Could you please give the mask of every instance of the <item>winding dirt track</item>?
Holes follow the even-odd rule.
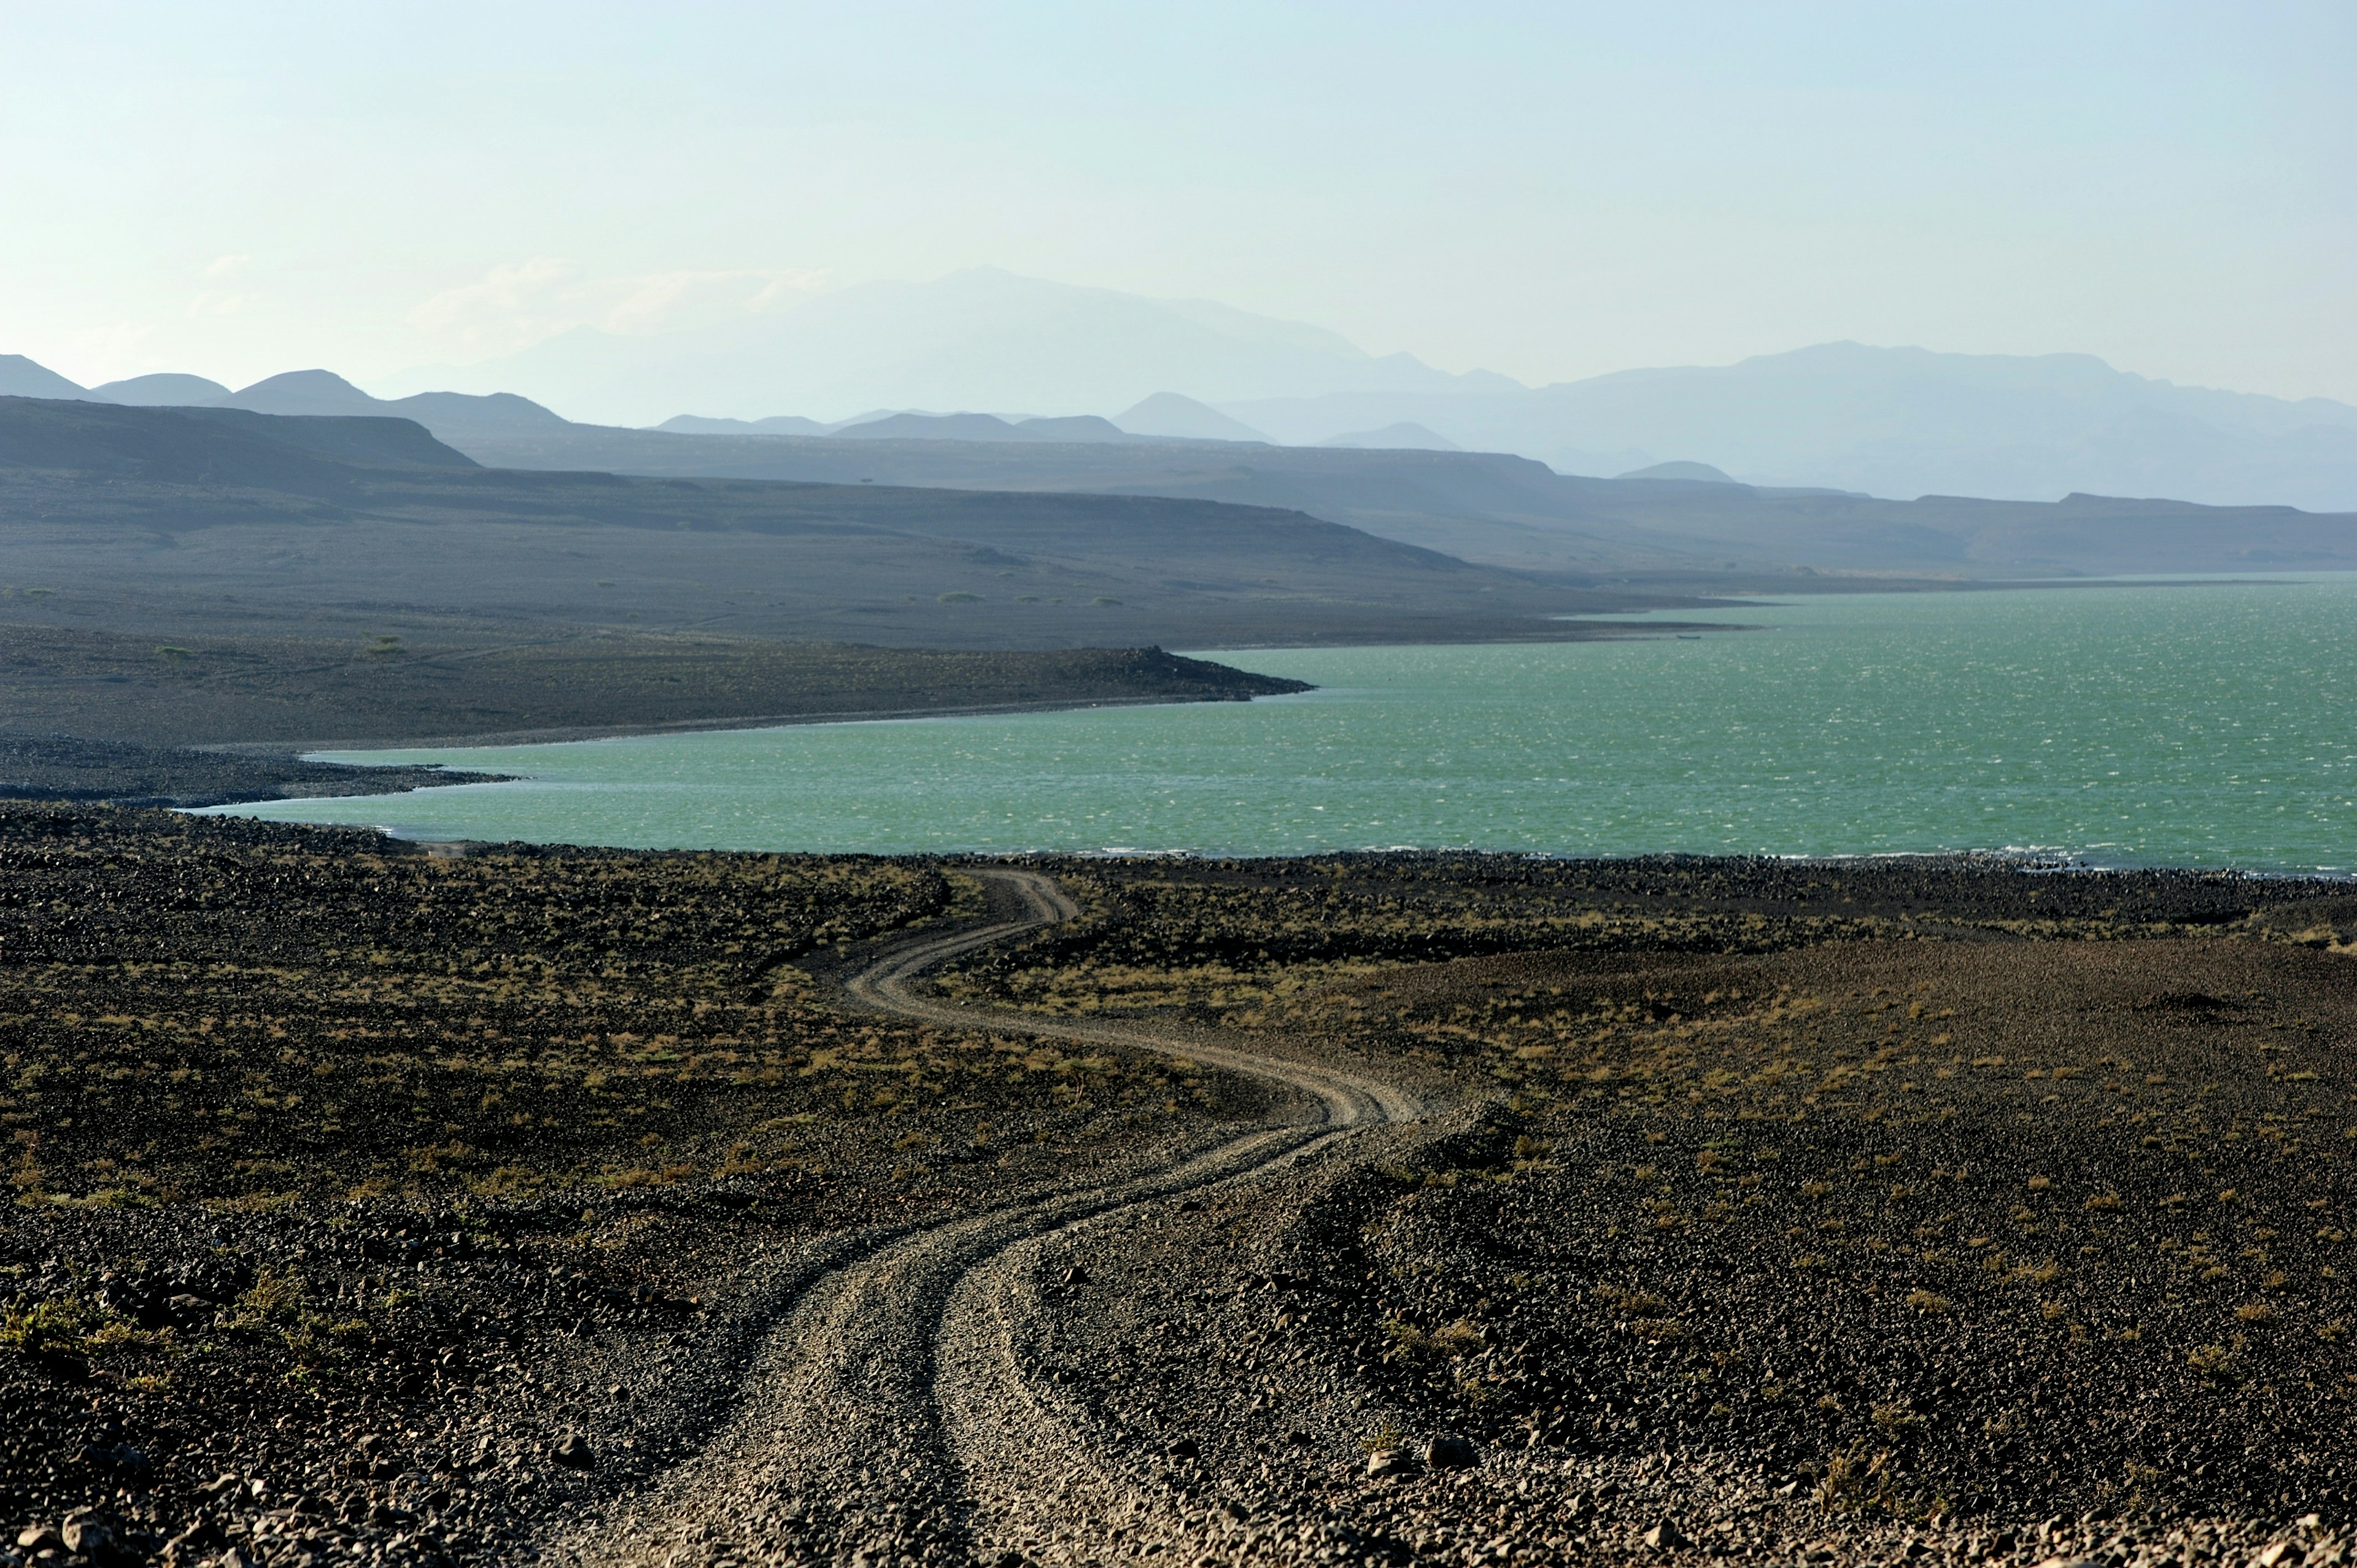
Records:
[[[1046,1236],[1215,1183],[1252,1179],[1364,1129],[1415,1119],[1419,1102],[1395,1087],[1339,1071],[1259,1057],[1144,1028],[963,1008],[909,991],[910,979],[956,955],[1078,914],[1049,876],[996,867],[974,872],[1021,899],[1021,918],[895,949],[850,983],[851,993],[867,1004],[940,1025],[1163,1052],[1286,1086],[1305,1096],[1305,1119],[1218,1142],[1168,1164],[1048,1187],[949,1222],[878,1238],[834,1257],[767,1337],[734,1417],[703,1451],[558,1548],[554,1555],[587,1563],[844,1563],[871,1568],[892,1563],[1070,1563],[1224,1560],[1233,1548],[1218,1515],[1157,1479],[1146,1456],[1028,1378],[1017,1350],[1018,1320],[1032,1307],[1036,1250]]]

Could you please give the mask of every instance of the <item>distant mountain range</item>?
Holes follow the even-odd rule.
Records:
[[[1952,498],[1893,500],[1822,488],[1750,487],[1701,463],[1668,463],[1615,479],[1565,477],[1534,461],[1505,454],[1186,441],[1105,442],[701,435],[576,425],[543,433],[449,438],[469,456],[492,467],[619,473],[680,478],[773,479],[978,490],[1161,496],[1291,510],[1473,562],[1585,580],[1760,581],[1765,573],[1790,585],[1800,572],[1948,578],[2357,569],[2357,514],[2322,515],[2279,507],[2225,508],[2082,495],[2047,503]]]
[[[654,427],[663,433],[705,435],[784,435],[831,436],[847,439],[922,439],[1070,443],[1136,442],[1158,438],[1131,434],[1111,421],[1093,415],[1007,419],[989,413],[968,413],[936,414],[912,411],[873,414],[828,425],[792,416],[772,416],[757,422],[682,415]]]
[[[834,420],[872,408],[1111,413],[1171,389],[1202,402],[1272,397],[1310,398],[1339,391],[1408,392],[1517,388],[1503,376],[1453,377],[1405,354],[1377,358],[1325,329],[1248,314],[1207,301],[1161,300],[1017,276],[980,267],[928,284],[875,283],[820,295],[787,312],[746,316],[725,329],[651,337],[619,336],[583,327],[513,355],[470,366],[431,366],[387,379],[389,393],[440,389],[518,392],[603,423],[646,425],[689,408],[748,418],[791,413]]]
[[[748,315],[729,331],[634,338],[581,329],[503,360],[393,377],[378,399],[323,371],[292,372],[233,392],[197,376],[149,375],[86,391],[21,357],[0,357],[0,394],[414,417],[447,438],[553,432],[566,423],[548,407],[680,435],[1087,444],[1147,439],[1518,454],[1567,474],[1612,475],[1687,462],[1762,488],[1826,489],[1903,499],[1934,494],[2043,501],[2077,492],[2334,511],[2357,509],[2357,406],[2183,387],[2120,371],[2087,356],[1969,356],[1837,342],[1718,367],[1641,370],[1534,389],[1484,371],[1452,376],[1405,355],[1369,356],[1332,332],[1200,302],[1157,300],[976,269],[926,285],[875,284],[828,294],[777,315]]]
[[[1531,455],[1565,473],[1613,473],[1665,460],[1706,463],[1750,483],[1828,488],[1900,498],[1938,494],[2048,500],[2073,491],[2190,499],[2211,504],[2288,504],[2319,510],[2357,508],[2357,407],[2318,398],[2300,402],[2181,386],[2119,371],[2087,355],[1970,356],[1838,342],[1719,367],[1635,371],[1537,389],[1430,393],[1357,392],[1223,403],[1221,410],[1289,445],[1325,440],[1332,432],[1412,421],[1467,448]]]
[[[1692,578],[1799,571],[1964,577],[2357,568],[2357,518],[2269,507],[2229,509],[2075,494],[2061,504],[1938,497],[1902,502],[1826,487],[1757,487],[1692,459],[1648,465],[1610,479],[1569,477],[1516,455],[1446,450],[1434,432],[1393,427],[1309,446],[1131,434],[1097,416],[1011,419],[984,413],[872,415],[828,428],[808,421],[678,418],[654,431],[578,424],[515,394],[422,393],[378,400],[326,371],[278,375],[186,412],[217,420],[306,413],[328,440],[368,428],[436,438],[491,468],[1039,493],[1152,496],[1290,510],[1485,565],[1596,580],[1635,575]],[[1150,401],[1148,416],[1181,425],[1225,417],[1174,394]],[[26,360],[0,365],[0,390],[55,376]],[[100,391],[71,391],[85,404],[100,404]]]
[[[728,330],[640,338],[582,329],[503,360],[394,376],[383,391],[512,391],[597,421],[647,425],[688,408],[748,418],[798,413],[825,424],[870,408],[1101,413],[1133,433],[1237,440],[1241,429],[1286,446],[1359,438],[1407,424],[1459,448],[1526,455],[1566,473],[1611,474],[1669,460],[1705,462],[1749,482],[1858,490],[1898,499],[1939,493],[2046,500],[2076,491],[2339,510],[2357,505],[2357,406],[2182,387],[2117,371],[2087,355],[1975,356],[1835,342],[1721,367],[1641,370],[1536,388],[1483,371],[1451,375],[1407,355],[1371,356],[1334,333],[1198,301],[1159,300],[975,269],[928,284],[876,284],[821,295],[788,312],[747,317]],[[1230,428],[1124,417],[1160,392],[1213,409]]]
[[[568,422],[544,407],[512,394],[471,395],[437,392],[391,400],[378,399],[324,369],[285,372],[235,391],[194,375],[156,374],[85,389],[19,355],[0,356],[0,396],[29,397],[133,406],[231,409],[280,415],[381,416],[410,419],[439,436],[567,428]]]

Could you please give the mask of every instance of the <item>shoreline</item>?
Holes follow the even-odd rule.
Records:
[[[0,799],[196,810],[279,801],[391,795],[457,784],[512,781],[520,776],[445,770],[437,764],[314,761],[319,752],[458,749],[790,727],[801,725],[857,723],[1250,700],[1314,691],[1308,682],[1240,671],[1155,650],[1141,652],[1178,672],[1211,671],[1222,683],[1127,694],[1114,693],[887,707],[867,707],[533,727],[411,739],[204,741],[179,745],[0,730]]]
[[[944,850],[899,852],[670,848],[551,841],[415,837],[382,825],[238,816],[234,819],[318,832],[371,834],[398,852],[458,859],[513,847],[534,852],[662,856],[683,854],[752,855],[790,854],[822,860],[858,860],[924,869],[1001,866],[1130,867],[1160,865],[1190,871],[1222,870],[1257,875],[1321,865],[1410,867],[1489,862],[1548,870],[1586,869],[1606,874],[1649,868],[1695,875],[1741,873],[1760,877],[1795,871],[1984,875],[2073,879],[2108,877],[2169,883],[2263,884],[2276,891],[2311,885],[2318,897],[2339,898],[2357,887],[2357,871],[2199,865],[2178,863],[2105,865],[2040,853],[1963,849],[1793,854],[1722,854],[1674,850],[1586,854],[1467,846],[1394,846],[1254,855],[1189,850]],[[214,815],[211,807],[189,814]]]
[[[516,746],[855,723],[968,717],[1121,707],[1190,705],[1302,694],[1297,692],[1271,692],[1235,696],[1176,695],[1045,700],[885,710],[849,710],[823,713],[758,715],[716,720],[703,718],[660,723],[591,725],[410,740],[212,743],[187,749],[226,755],[307,759],[331,751],[378,751]],[[320,766],[363,769],[380,765],[323,762]],[[406,789],[365,793],[407,793]]]

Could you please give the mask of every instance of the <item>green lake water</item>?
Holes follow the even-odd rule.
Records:
[[[2258,582],[1803,597],[1710,614],[1767,629],[1598,643],[1209,652],[1206,657],[1319,684],[1308,695],[1226,703],[798,726],[530,746],[326,754],[333,760],[416,762],[529,776],[517,782],[225,809],[278,820],[377,824],[409,836],[675,847],[864,852],[1163,851],[1269,855],[1390,846],[1461,846],[1576,855],[1675,852],[1821,855],[1965,850],[2029,851],[2105,864],[2348,871],[2357,860],[2357,576],[2314,576]]]

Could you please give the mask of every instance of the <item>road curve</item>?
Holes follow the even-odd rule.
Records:
[[[1016,893],[1024,907],[1020,918],[893,948],[848,984],[865,1004],[940,1025],[1157,1051],[1286,1086],[1304,1095],[1314,1116],[1220,1141],[1167,1165],[1055,1186],[834,1257],[765,1337],[734,1415],[705,1448],[550,1549],[551,1559],[588,1564],[913,1563],[1094,1563],[1135,1556],[1151,1541],[1193,1553],[1178,1561],[1227,1557],[1221,1523],[1153,1481],[1111,1437],[1028,1379],[1015,1348],[1042,1238],[1213,1183],[1249,1180],[1353,1133],[1418,1115],[1418,1101],[1394,1086],[1333,1069],[1267,1058],[1138,1026],[1090,1024],[957,1006],[911,990],[909,981],[950,958],[1078,914],[1050,877],[1014,868],[975,868],[970,874]]]
[[[1028,906],[1022,918],[900,949],[876,962],[849,983],[851,993],[867,1004],[948,1026],[1016,1031],[1046,1037],[1117,1046],[1181,1057],[1295,1089],[1318,1100],[1325,1107],[1327,1125],[1337,1129],[1375,1122],[1413,1121],[1422,1112],[1418,1101],[1394,1086],[1360,1076],[1275,1060],[1135,1026],[1088,1024],[958,1006],[908,990],[908,980],[958,955],[1043,926],[1076,918],[1079,911],[1050,877],[1028,871],[991,868],[971,874],[1015,890]]]

